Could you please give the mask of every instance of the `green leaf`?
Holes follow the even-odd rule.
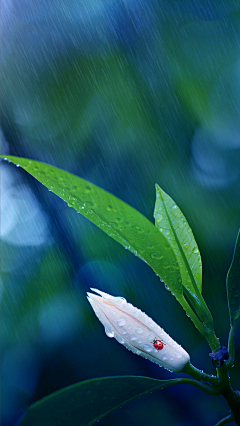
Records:
[[[156,184],[156,203],[154,212],[155,224],[158,229],[169,241],[177,257],[178,265],[179,263],[183,284],[183,285],[196,294],[197,288],[201,293],[202,283],[202,266],[200,253],[191,229],[186,219],[179,208],[168,194],[167,194]]]
[[[240,316],[240,230],[239,230],[236,242],[233,258],[232,262],[227,275],[227,290],[228,304],[231,324],[234,328],[236,327]]]
[[[131,376],[122,376],[120,377],[107,377],[88,380],[69,386],[51,394],[35,403],[29,408],[19,424],[19,426],[64,426],[68,425],[75,426],[89,426],[113,411],[134,400],[142,396],[165,387],[179,383],[183,379],[175,379],[162,381],[145,377]]]
[[[113,195],[81,178],[55,167],[39,162],[23,158],[2,155],[1,157],[23,168],[40,182],[88,219],[96,225],[103,231],[148,264],[159,276],[165,283],[180,302],[182,298],[182,282],[176,256],[166,236],[160,233],[157,229],[149,220],[136,210]]]
[[[154,213],[155,220],[155,224],[161,235],[164,235],[170,243],[175,253],[180,270],[182,281],[184,287],[183,291],[186,298],[193,307],[202,321],[213,330],[213,320],[211,315],[201,294],[202,284],[202,265],[200,253],[191,229],[186,219],[181,211],[169,195],[164,192],[157,184],[156,187],[156,201]]]

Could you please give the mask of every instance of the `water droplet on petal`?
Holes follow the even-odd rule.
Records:
[[[113,331],[109,329],[105,329],[105,331],[106,335],[110,338],[113,338],[114,336],[114,331]]]
[[[120,317],[117,322],[118,326],[121,327],[125,325],[126,323],[126,319],[124,317]]]
[[[140,327],[136,327],[135,331],[136,331],[137,334],[143,334],[144,333],[144,329]]]
[[[182,357],[182,355],[178,352],[175,353],[176,357],[177,359],[178,357],[178,359]]]
[[[130,340],[132,341],[136,340],[136,336],[133,334],[131,335],[130,336]]]
[[[119,301],[125,303],[126,303],[126,299],[122,297],[116,297],[117,301]]]
[[[167,356],[165,355],[163,355],[162,358],[163,361],[166,361],[167,360]]]
[[[152,349],[152,347],[150,345],[146,344],[144,344],[144,349],[146,352],[150,352]]]

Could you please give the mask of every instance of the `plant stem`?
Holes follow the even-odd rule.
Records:
[[[229,415],[227,416],[218,422],[215,426],[221,426],[225,425],[225,424],[233,421],[233,419],[231,415]]]
[[[193,377],[197,380],[205,383],[212,387],[213,386],[218,387],[219,385],[219,380],[216,376],[210,375],[207,374],[200,370],[195,367],[194,367],[190,362],[186,364],[183,370],[183,372]],[[221,393],[217,390],[216,391],[217,393]]]
[[[232,418],[236,423],[236,424],[240,426],[240,394],[238,391],[234,391],[231,386],[230,381],[228,370],[228,367],[225,363],[222,367],[218,368],[218,377],[220,381],[220,385],[219,389],[221,394],[222,394],[229,406],[231,411]]]

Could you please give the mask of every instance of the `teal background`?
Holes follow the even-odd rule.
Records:
[[[1,152],[40,160],[74,173],[109,191],[140,211],[153,222],[156,182],[178,203],[192,228],[202,256],[203,266],[203,294],[214,317],[216,332],[222,345],[227,345],[229,322],[225,283],[240,222],[240,174],[239,59],[240,6],[238,1],[137,1],[44,1],[4,0],[2,4],[2,112]],[[85,296],[92,286],[111,294],[122,296],[149,315],[189,352],[193,364],[211,374],[216,373],[209,357],[209,348],[182,309],[149,267],[131,254],[21,170],[2,162],[1,167],[1,270],[1,302],[2,426],[15,426],[27,406],[42,397],[65,386],[90,378],[117,375],[140,375],[162,379],[178,377],[131,353],[116,342],[106,337]],[[210,396],[193,387],[177,386],[144,397],[111,414],[98,423],[104,425],[212,425],[229,412],[222,397]],[[232,381],[234,389],[239,387],[239,356],[237,356]],[[239,332],[235,343],[239,351]]]

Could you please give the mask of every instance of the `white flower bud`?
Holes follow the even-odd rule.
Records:
[[[173,372],[181,372],[183,368],[190,360],[189,354],[178,344],[161,328],[149,317],[139,309],[136,308],[121,297],[114,297],[96,289],[90,289],[102,295],[102,297],[88,292],[88,299],[97,316],[104,326],[107,337],[115,337],[116,340],[134,353],[140,355],[165,368]]]

